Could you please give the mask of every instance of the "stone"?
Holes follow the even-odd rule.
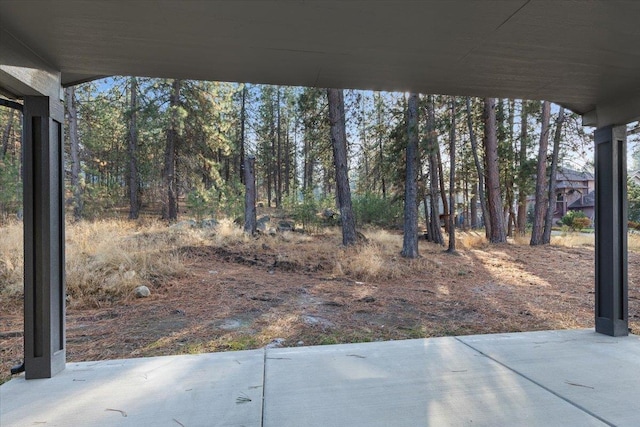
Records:
[[[278,222],[278,224],[277,231],[281,232],[286,231],[293,231],[295,230],[294,223],[290,221],[283,220]]]
[[[270,343],[265,346],[265,348],[269,349],[272,348],[279,348],[284,346],[285,340],[284,338],[274,338]]]
[[[184,220],[186,221],[181,221],[174,224],[169,227],[175,229],[180,229],[195,228],[197,225],[196,221],[192,220]]]
[[[265,216],[258,218],[256,223],[257,225],[257,229],[263,232],[265,232],[269,229],[268,225],[271,219],[270,216]]]
[[[325,219],[335,219],[336,215],[336,213],[331,209],[327,208],[323,210],[323,213],[322,213]]]
[[[217,227],[219,223],[214,219],[203,219],[200,224],[202,228],[215,228]]]
[[[323,328],[330,328],[334,326],[333,322],[327,319],[325,319],[321,317],[309,315],[304,315],[303,314],[302,319],[304,323],[310,326],[319,326]]]
[[[149,288],[146,286],[142,285],[135,288],[134,293],[137,298],[144,298],[149,297],[151,293]]]

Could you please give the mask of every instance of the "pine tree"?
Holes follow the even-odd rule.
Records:
[[[488,206],[489,221],[491,230],[489,238],[491,243],[501,243],[506,242],[506,236],[503,218],[503,209],[500,188],[500,183],[496,118],[496,100],[492,98],[484,98],[484,140]]]
[[[407,129],[406,157],[405,164],[406,171],[405,184],[404,211],[404,224],[403,247],[400,255],[406,258],[416,258],[419,256],[418,247],[418,224],[417,193],[418,161],[419,157],[418,150],[418,113],[419,95],[416,93],[411,93],[408,100],[406,125]]]

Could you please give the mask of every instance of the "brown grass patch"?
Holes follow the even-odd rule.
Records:
[[[67,230],[68,283],[72,298],[67,311],[68,360],[73,361],[247,349],[261,347],[280,337],[285,346],[325,344],[482,333],[589,327],[593,324],[593,247],[580,245],[529,247],[527,238],[500,245],[487,244],[481,233],[458,233],[458,255],[444,253],[444,247],[420,241],[420,258],[413,260],[401,258],[402,234],[372,229],[364,231],[369,243],[343,248],[338,227],[321,234],[286,233],[248,237],[231,222],[224,222],[216,229],[167,228],[163,223],[107,222],[70,224]],[[22,302],[6,284],[21,282],[21,223],[11,231],[0,230],[0,250],[2,265],[0,332],[22,331]],[[640,311],[640,253],[629,253],[629,310],[632,328],[636,329]],[[22,336],[3,339],[0,348],[1,381],[7,378],[7,368],[22,358]],[[144,300],[129,297],[136,284],[148,284],[153,294]]]
[[[4,226],[0,232],[0,293],[8,297],[21,297],[23,290],[23,271],[24,267],[23,258],[23,234],[22,223],[15,222]]]

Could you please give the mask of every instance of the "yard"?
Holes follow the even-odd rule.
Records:
[[[446,254],[443,247],[420,241],[420,259],[407,261],[399,256],[402,240],[400,233],[376,229],[362,230],[369,242],[354,248],[341,248],[338,228],[311,234],[288,232],[251,238],[244,236],[239,228],[225,221],[216,228],[167,227],[159,223],[106,221],[71,224],[67,231],[67,361],[81,361],[249,349],[265,346],[296,346],[486,333],[593,327],[594,248],[591,236],[564,234],[553,238],[552,246],[530,247],[525,237],[502,245],[488,245],[478,233],[460,233],[457,255]],[[21,224],[13,224],[0,232],[0,303],[3,307],[0,323],[0,382],[7,381],[10,367],[22,361]],[[629,273],[629,316],[632,330],[640,330],[639,254],[635,252],[636,240],[630,235]],[[148,298],[135,298],[133,290],[142,284],[152,290]]]

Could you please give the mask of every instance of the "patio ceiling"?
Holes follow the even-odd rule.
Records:
[[[365,1],[145,1],[1,0],[0,5],[0,64],[45,69],[59,74],[64,86],[109,75],[128,75],[313,86],[406,91],[445,94],[540,99],[552,100],[586,116],[586,122],[596,125],[621,124],[640,118],[640,2],[616,1],[501,0]],[[19,96],[20,92],[0,67],[0,87]]]

